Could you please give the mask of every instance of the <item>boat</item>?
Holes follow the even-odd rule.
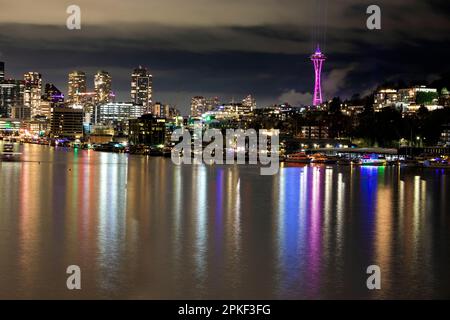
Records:
[[[422,165],[419,161],[412,159],[406,159],[404,160],[400,160],[400,166],[403,167],[415,167],[422,166]]]
[[[284,161],[286,162],[295,163],[309,163],[311,162],[311,158],[307,156],[305,152],[298,152],[296,153],[295,153],[287,155]]]
[[[163,150],[163,149],[157,146],[151,146],[149,149],[148,155],[153,156],[162,156],[164,155]]]
[[[1,159],[4,161],[12,161],[17,160],[21,153],[17,152],[14,152],[14,144],[9,142],[5,142],[3,145],[1,156]]]
[[[338,157],[332,156],[327,156],[323,154],[317,153],[311,156],[311,161],[312,163],[323,164],[336,164],[339,159]]]
[[[426,168],[448,169],[450,169],[450,164],[447,160],[440,158],[434,158],[436,159],[426,160],[424,161],[423,166]]]
[[[163,156],[166,157],[171,157],[172,147],[168,146],[165,146],[162,151],[163,152]]]
[[[366,166],[386,166],[387,162],[385,158],[376,154],[372,154],[370,155],[364,155],[361,159],[361,165]]]
[[[352,165],[352,160],[350,159],[344,158],[340,158],[337,162],[338,165]]]

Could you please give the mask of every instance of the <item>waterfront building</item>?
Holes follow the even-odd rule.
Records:
[[[11,133],[15,133],[19,131],[21,128],[21,121],[17,119],[11,118],[0,118],[0,133],[6,134],[10,135]]]
[[[97,125],[92,125],[90,132],[87,138],[90,144],[91,143],[96,144],[100,144],[107,143],[113,141],[113,140],[115,133],[114,127],[111,125],[95,124]]]
[[[135,145],[142,144],[152,146],[165,144],[166,119],[162,118],[158,118],[151,114],[145,114],[137,119],[133,119],[129,121],[129,142]]]
[[[41,135],[47,134],[50,130],[50,120],[43,116],[37,116],[32,119],[28,121],[23,121],[22,123],[22,127],[30,133],[32,134]]]
[[[57,137],[78,138],[82,137],[83,133],[83,110],[78,108],[62,107],[56,107],[51,109],[51,126],[50,130],[53,137]]]
[[[96,106],[96,119],[93,123],[100,124],[110,124],[120,122],[125,122],[129,120],[138,118],[143,115],[144,111],[144,105],[137,105],[130,102],[110,102],[112,103],[103,104]]]

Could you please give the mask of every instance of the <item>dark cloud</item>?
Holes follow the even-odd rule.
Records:
[[[109,1],[107,8],[105,1],[80,1],[83,22],[81,31],[70,31],[65,28],[65,9],[68,4],[63,1],[24,2],[6,3],[0,0],[0,59],[6,60],[7,72],[11,77],[21,77],[21,73],[32,70],[42,72],[45,81],[53,82],[65,91],[67,74],[71,69],[84,69],[92,76],[97,69],[109,70],[113,77],[113,87],[120,99],[128,100],[131,69],[140,64],[149,67],[154,76],[155,99],[176,104],[186,112],[191,96],[200,94],[219,96],[224,100],[241,98],[248,93],[254,94],[261,106],[285,99],[303,104],[311,95],[313,74],[309,56],[318,38],[328,58],[324,68],[324,90],[328,98],[334,95],[348,96],[356,92],[364,92],[380,83],[393,79],[418,80],[434,79],[443,73],[450,71],[445,61],[450,54],[448,14],[448,1],[378,1],[382,11],[382,30],[368,31],[365,26],[367,16],[364,9],[372,2],[351,0],[333,1],[320,0],[322,22],[316,23],[318,17],[310,1],[281,0],[235,1],[204,0],[188,1]]]

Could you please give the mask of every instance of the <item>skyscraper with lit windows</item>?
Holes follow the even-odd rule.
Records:
[[[152,104],[152,76],[145,67],[140,66],[134,70],[131,77],[131,101],[135,104],[143,106],[146,113],[150,113]]]
[[[193,96],[191,100],[191,111],[190,113],[192,117],[199,117],[204,113],[208,111],[205,97],[201,96]]]
[[[19,80],[7,79],[9,80],[4,80],[0,82],[0,117],[11,117],[11,108],[18,106],[23,106],[24,98],[24,89],[25,85],[23,80]]]
[[[69,73],[68,80],[68,90],[67,103],[74,105],[80,105],[84,94],[86,93],[86,74],[81,71],[73,71]]]
[[[25,107],[29,107],[31,112],[32,117],[39,115],[40,111],[39,109],[40,107],[42,88],[42,77],[40,73],[36,72],[28,72],[24,74],[24,85],[25,83],[24,92],[24,103]]]
[[[96,105],[106,104],[107,103],[112,102],[112,78],[110,74],[106,71],[100,70],[95,74],[94,78],[94,82],[95,100]]]

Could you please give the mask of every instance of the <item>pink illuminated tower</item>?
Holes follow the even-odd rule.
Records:
[[[321,72],[323,63],[326,59],[325,55],[320,51],[320,48],[318,44],[316,51],[315,52],[311,57],[311,61],[313,61],[315,73],[315,84],[314,88],[313,105],[316,106],[321,104],[323,100],[322,101],[321,80]]]

